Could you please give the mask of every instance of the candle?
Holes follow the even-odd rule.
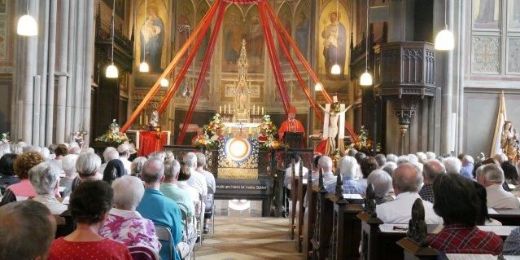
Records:
[[[253,113],[252,113],[254,116],[255,112],[255,105],[253,105]]]
[[[262,115],[266,114],[265,113],[263,105],[262,108]]]
[[[222,114],[222,106],[219,106],[219,113]]]
[[[248,130],[249,135],[252,135],[252,129],[250,126]]]

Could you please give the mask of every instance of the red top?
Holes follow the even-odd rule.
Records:
[[[305,131],[304,127],[300,121],[296,119],[290,119],[292,120],[286,119],[281,125],[278,131],[279,139],[282,140],[285,133],[285,132],[289,132],[304,133]]]
[[[255,4],[263,1],[265,0],[223,0],[226,2],[234,4]]]
[[[132,258],[126,246],[118,242],[108,239],[104,239],[99,241],[83,242],[75,242],[67,241],[62,237],[53,241],[50,250],[48,260],[58,259],[69,260],[93,259],[132,260]]]
[[[478,229],[476,226],[470,227],[459,225],[447,225],[437,234],[429,236],[430,246],[440,251],[447,253],[481,254],[488,254],[499,255],[502,251],[503,242],[499,235],[491,232],[486,232]]]

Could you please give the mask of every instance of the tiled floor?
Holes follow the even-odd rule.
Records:
[[[284,218],[269,218],[253,217],[258,214],[252,209],[240,211],[228,209],[228,214],[219,214],[215,219],[215,233],[207,235],[203,242],[203,246],[196,249],[196,260],[239,260],[262,259],[303,259],[302,255],[297,252],[295,242],[289,240],[288,229],[288,219]],[[221,204],[222,212],[225,204]]]

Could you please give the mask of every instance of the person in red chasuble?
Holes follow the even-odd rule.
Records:
[[[282,123],[278,131],[279,140],[283,141],[284,136],[286,132],[305,133],[305,130],[303,125],[300,121],[295,118],[296,114],[296,108],[292,105],[289,109],[288,118],[283,122]]]

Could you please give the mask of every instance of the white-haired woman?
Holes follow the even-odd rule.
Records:
[[[37,194],[33,199],[47,206],[53,215],[58,215],[62,213],[67,210],[67,206],[58,201],[55,195],[58,188],[61,170],[56,164],[45,162],[43,162],[31,168],[28,173],[31,184],[34,188]]]
[[[112,239],[120,242],[128,246],[145,246],[160,252],[161,245],[155,233],[155,227],[151,220],[143,218],[136,209],[144,194],[144,187],[142,182],[138,177],[126,175],[113,181],[112,186],[114,193],[113,204],[114,208],[112,208],[99,233],[103,237]]]
[[[147,160],[147,158],[141,156],[134,159],[131,164],[131,175],[134,176],[139,177],[141,176],[141,172],[143,168],[144,164]]]
[[[74,180],[72,186],[72,192],[82,181],[97,180],[101,180],[103,176],[99,171],[101,164],[101,158],[97,154],[93,153],[84,153],[79,155],[76,164],[76,168],[78,175]]]
[[[392,181],[392,177],[384,170],[379,169],[372,171],[369,175],[367,179],[368,184],[372,186],[375,194],[376,204],[380,204],[386,202],[394,200],[393,194]]]
[[[76,169],[76,163],[78,159],[78,155],[74,154],[68,154],[61,159],[62,168],[65,176],[60,180],[60,186],[64,187],[63,196],[64,197],[65,197],[69,196],[72,191],[72,185],[74,180],[77,176],[78,175]]]

